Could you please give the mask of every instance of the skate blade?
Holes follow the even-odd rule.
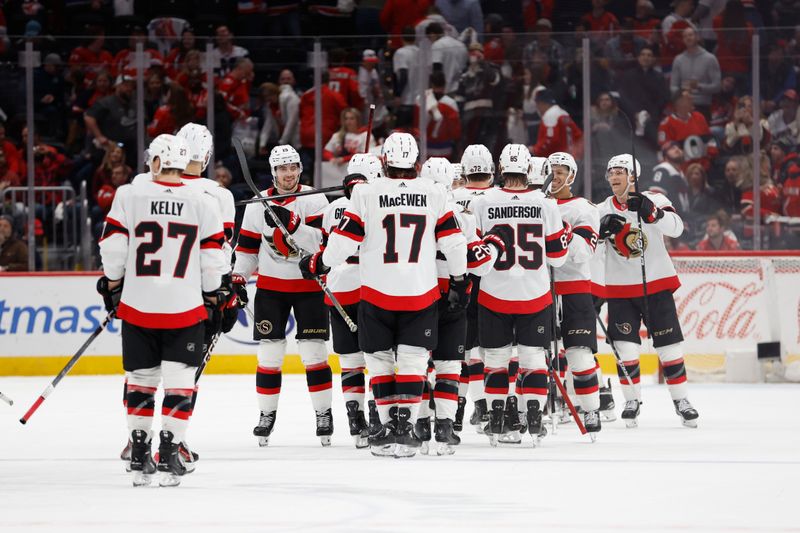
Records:
[[[181,482],[180,476],[170,472],[162,472],[159,478],[159,487],[170,487],[179,486]]]
[[[189,474],[194,472],[196,468],[196,463],[192,462],[184,462],[184,465],[186,470],[186,474]]]
[[[617,418],[613,410],[610,410],[606,411],[601,411],[600,413],[601,417],[601,421],[606,422],[611,422],[616,421]]]
[[[428,441],[423,441],[420,447],[420,453],[423,455],[435,455],[435,450],[432,450]]]
[[[258,443],[259,447],[267,447],[269,442],[269,437],[258,437]]]
[[[592,443],[595,443],[597,439],[597,433],[595,432],[589,432],[588,435]]]
[[[355,447],[358,449],[363,449],[369,447],[368,436],[355,435],[353,436]]]
[[[637,428],[638,426],[638,420],[634,418],[635,419],[624,419],[626,427],[627,428]]]
[[[482,435],[486,433],[485,432],[482,425],[473,425],[473,426],[478,434]]]
[[[398,459],[409,458],[416,456],[416,448],[401,444],[397,444],[395,448],[394,453],[394,457]]]
[[[145,487],[150,485],[152,481],[152,474],[146,474],[141,471],[136,471],[133,475],[132,483],[134,487]]]
[[[488,437],[490,446],[495,447],[499,446],[498,445],[498,436],[494,434],[488,433],[486,433],[487,437]]]
[[[394,452],[395,444],[388,444],[384,445],[370,445],[370,451],[373,456],[380,457],[394,457]]]
[[[506,433],[501,434],[498,438],[498,443],[502,445],[517,445],[521,444],[522,440],[519,431],[511,431]]]
[[[698,425],[696,420],[688,420],[682,419],[682,422],[683,426],[690,428],[697,429]]]
[[[558,418],[558,424],[561,425],[569,424],[569,423],[573,422],[573,420],[571,414],[567,413],[568,414],[561,414]]]
[[[128,473],[132,472],[130,461],[129,459],[125,464],[125,471]]]
[[[449,444],[444,442],[437,442],[433,449],[433,455],[440,456],[447,456],[455,454],[455,448]]]
[[[328,447],[331,446],[331,436],[327,435],[323,436],[319,436],[321,445],[324,447]]]

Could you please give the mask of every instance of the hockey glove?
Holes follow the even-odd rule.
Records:
[[[242,308],[246,307],[249,302],[249,298],[247,292],[247,280],[242,276],[237,274],[233,274],[231,279],[232,283],[233,290],[237,298],[238,307]]]
[[[571,225],[566,221],[562,220],[563,227],[564,231],[564,238],[567,246],[570,244],[573,238],[573,230]]]
[[[106,276],[102,276],[98,281],[96,287],[97,292],[103,297],[105,307],[108,313],[116,312],[120,302],[124,279],[119,280],[119,284],[115,288],[110,288],[109,285],[112,282]]]
[[[615,235],[621,231],[626,223],[626,219],[620,215],[611,213],[602,217],[600,221],[599,231],[598,235],[600,239],[607,239]]]
[[[449,290],[447,297],[449,305],[448,312],[456,312],[466,309],[470,300],[471,281],[465,274],[457,278],[452,276],[450,277]]]
[[[293,234],[302,222],[300,216],[292,211],[280,206],[273,205],[271,208],[277,218],[286,229],[289,234]],[[270,215],[267,209],[264,210],[264,218],[267,225],[272,228],[277,228],[278,226]]]
[[[646,196],[640,193],[631,192],[627,201],[627,206],[630,211],[636,211],[646,223],[653,223],[655,222],[664,216],[663,210],[655,206],[655,204]]]
[[[325,265],[322,260],[322,250],[314,254],[305,256],[300,259],[299,266],[301,273],[305,279],[315,279],[330,272],[330,267]]]
[[[229,332],[235,325],[239,315],[238,296],[233,284],[231,275],[223,275],[221,287],[217,290],[218,297],[222,303],[221,306],[222,317],[221,324],[221,329],[223,333]]]
[[[346,198],[349,199],[351,198],[352,191],[354,187],[358,184],[367,183],[367,178],[363,174],[359,173],[352,173],[345,176],[343,180],[344,193]]]
[[[495,246],[500,254],[504,253],[508,249],[514,246],[514,233],[510,226],[506,225],[498,225],[493,227],[484,235],[483,240],[486,244],[490,244]]]

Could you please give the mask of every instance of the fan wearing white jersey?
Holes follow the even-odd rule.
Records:
[[[235,285],[241,286],[257,269],[256,294],[254,304],[254,340],[258,341],[256,387],[260,416],[258,425],[252,430],[261,446],[266,446],[274,427],[282,381],[281,369],[286,351],[286,330],[290,312],[294,312],[298,351],[306,370],[307,384],[316,416],[317,433],[323,446],[329,446],[333,428],[331,409],[332,379],[327,347],[329,321],[323,293],[317,281],[304,279],[298,267],[300,250],[292,249],[261,203],[251,203],[246,207],[238,239],[234,269]],[[329,202],[320,194],[270,201],[271,208],[300,248],[311,251],[318,250],[322,241],[322,217]],[[271,150],[269,162],[275,185],[263,193],[267,196],[312,190],[298,182],[303,169],[298,152],[289,145],[280,145]]]
[[[485,377],[485,394],[490,407],[490,420],[485,429],[493,446],[504,431],[504,418],[509,386],[508,366],[512,356],[513,345],[517,344],[523,408],[526,412],[527,426],[535,442],[543,434],[542,413],[547,397],[547,374],[546,351],[551,341],[552,301],[548,265],[555,267],[562,265],[566,260],[572,234],[561,220],[557,204],[528,188],[529,153],[525,145],[510,145],[501,161],[507,161],[508,169],[502,169],[505,186],[501,189],[493,189],[472,202],[471,209],[475,214],[479,231],[487,232],[496,226],[506,226],[513,232],[515,245],[511,247],[495,262],[492,270],[482,277],[478,296],[479,312],[479,340],[484,352]]]
[[[612,157],[608,162],[607,175],[613,194],[599,205],[600,223],[599,238],[608,242],[605,257],[605,289],[608,305],[609,334],[633,382],[628,383],[620,367],[619,374],[626,403],[622,415],[629,427],[636,427],[641,403],[639,356],[639,332],[642,319],[648,319],[654,345],[662,364],[666,380],[676,411],[686,426],[695,427],[698,414],[689,402],[682,345],[683,338],[673,295],[680,283],[664,243],[664,236],[677,237],[683,232],[683,223],[668,199],[660,193],[649,192],[637,193],[632,191],[640,166],[628,153]],[[647,279],[647,317],[643,302],[644,292],[641,261],[644,254]],[[641,234],[636,220],[641,217]],[[640,248],[640,237],[644,244]]]
[[[468,280],[466,276],[466,242],[447,203],[446,193],[430,181],[417,179],[418,146],[411,134],[395,133],[388,137],[383,146],[385,178],[353,190],[350,207],[345,213],[339,226],[330,237],[325,250],[301,261],[301,268],[307,276],[326,273],[330,267],[343,263],[358,250],[361,282],[361,300],[359,310],[359,345],[364,353],[382,426],[371,445],[372,453],[379,456],[409,457],[414,455],[420,444],[412,432],[418,416],[429,355],[437,344],[437,301],[440,297],[436,271],[436,247],[446,256],[451,277],[448,300],[453,307],[465,307],[468,299]]]
[[[459,402],[459,385],[465,361],[465,347],[467,331],[466,310],[458,307],[452,310],[446,297],[449,290],[449,269],[446,257],[440,251],[437,255],[437,271],[439,286],[443,296],[439,304],[438,329],[438,344],[431,354],[436,374],[433,396],[435,407],[434,435],[436,444],[432,449],[433,455],[451,455],[454,451],[453,446],[460,444],[460,439],[455,433],[454,424]],[[450,201],[448,207],[455,215],[467,243],[467,259],[468,273],[473,277],[478,277],[489,271],[493,263],[513,240],[509,232],[500,227],[480,239],[477,234],[474,216],[462,206]],[[451,197],[451,187],[455,177],[452,166],[445,158],[432,157],[423,165],[420,176],[437,184]],[[416,436],[423,442],[422,451],[427,454],[428,448],[427,443],[431,438],[431,426],[427,405],[423,402],[415,429]]]
[[[152,180],[119,188],[110,209],[99,245],[104,275],[98,282],[98,292],[103,295],[107,309],[121,319],[123,366],[128,376],[127,399],[128,425],[132,442],[130,467],[134,474],[133,486],[148,485],[156,470],[162,472],[161,485],[177,485],[187,469],[179,449],[187,430],[196,371],[202,360],[204,321],[213,322],[212,327],[217,327],[222,308],[233,295],[229,280],[222,282],[229,269],[222,248],[224,240],[223,227],[213,197],[183,185],[180,176],[188,161],[189,150],[183,141],[171,135],[160,135],[150,145]],[[164,388],[158,466],[151,456],[152,427],[156,390],[162,379]]]
[[[599,225],[599,217],[597,207],[586,199],[572,195],[571,188],[577,173],[577,164],[572,156],[564,152],[555,152],[546,159],[553,178],[549,188],[550,196],[556,199],[562,219],[571,226],[573,235],[567,260],[562,266],[554,269],[555,290],[558,296],[561,313],[560,329],[566,354],[567,365],[572,375],[576,397],[584,412],[584,425],[589,433],[599,432],[601,428],[599,413],[599,386],[594,355],[597,351],[596,320],[591,291],[591,272],[590,263],[597,245]]]

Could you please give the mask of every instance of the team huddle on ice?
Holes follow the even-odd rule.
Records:
[[[342,391],[351,435],[357,448],[369,448],[375,456],[450,455],[459,444],[469,397],[474,408],[467,422],[495,444],[520,445],[528,436],[536,447],[547,433],[543,417],[567,417],[563,404],[576,404],[575,420],[595,439],[603,420],[614,420],[613,398],[603,384],[596,359],[598,311],[608,303],[608,338],[613,341],[625,404],[621,417],[633,428],[640,413],[639,354],[642,319],[659,356],[675,409],[683,424],[695,428],[698,414],[688,400],[681,331],[672,293],[680,284],[662,238],[681,234],[684,225],[665,195],[635,192],[638,163],[627,153],[610,159],[606,176],[614,194],[597,206],[570,191],[578,169],[573,156],[562,152],[533,158],[525,145],[509,144],[503,150],[496,169],[489,149],[482,145],[467,146],[459,165],[434,156],[420,165],[416,140],[408,133],[394,133],[383,142],[382,157],[360,153],[350,160],[342,197],[332,202],[299,182],[302,169],[298,153],[289,145],[275,147],[268,158],[275,184],[246,208],[236,242],[232,194],[201,175],[211,155],[212,139],[205,127],[189,123],[175,136],[159,135],[148,148],[148,171],[117,191],[100,244],[104,275],[97,284],[109,310],[121,319],[129,442],[123,454],[138,486],[147,485],[158,471],[161,486],[178,485],[182,475],[193,470],[198,457],[186,444],[186,432],[197,394],[197,383],[218,336],[232,328],[241,309],[250,313],[246,283],[258,273],[251,317],[257,348],[256,390],[260,415],[253,433],[265,447],[276,425],[289,313],[295,314],[297,349],[303,362],[322,446],[329,446],[333,432],[332,377],[326,342],[330,334],[342,368]],[[156,455],[151,452],[156,388],[163,379],[161,438]],[[568,379],[568,395],[556,392],[562,376]]]

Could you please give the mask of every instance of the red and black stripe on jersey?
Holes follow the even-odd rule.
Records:
[[[564,229],[563,228],[557,232],[546,237],[545,242],[546,255],[550,258],[557,258],[561,257],[567,253],[569,243],[567,241]]]
[[[346,211],[343,215],[338,227],[334,229],[334,233],[336,233],[360,243],[363,241],[365,233],[364,228],[364,224],[361,218],[354,214],[348,211]]]
[[[244,229],[240,229],[236,252],[239,253],[258,254],[259,249],[261,242],[261,235]]]
[[[444,238],[450,235],[456,234],[461,231],[454,215],[450,210],[438,220],[435,229],[436,240]]]
[[[205,238],[200,241],[200,249],[221,249],[225,241],[225,236],[223,232],[219,232],[209,236]]]
[[[593,251],[596,249],[596,245],[598,240],[598,234],[589,226],[580,226],[573,228],[573,234],[579,236],[585,240],[589,245]]]
[[[116,233],[122,234],[129,237],[129,233],[123,224],[114,219],[110,217],[106,217],[106,220],[102,236],[101,237],[101,241],[107,238]]]

